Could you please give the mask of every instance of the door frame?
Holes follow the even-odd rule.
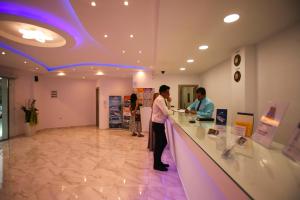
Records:
[[[182,99],[182,95],[181,97],[183,87],[194,87],[193,94],[194,97],[196,94],[196,90],[199,86],[200,85],[192,84],[181,84],[183,85],[178,85],[178,108],[180,109],[184,109],[182,108],[181,107]]]
[[[3,78],[7,79],[7,109],[6,107],[7,111],[7,138],[3,139],[0,138],[0,142],[4,141],[9,140],[10,136],[10,100],[9,102],[10,98],[10,79],[8,77],[2,76],[0,77]],[[3,131],[2,134],[3,136]],[[3,125],[2,126],[3,128]]]
[[[98,87],[96,87],[96,124],[97,128],[100,128],[100,124],[99,121],[100,117],[99,116],[100,112],[100,108],[99,104],[100,100],[100,88]]]

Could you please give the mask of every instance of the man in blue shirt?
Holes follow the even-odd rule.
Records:
[[[211,118],[214,110],[214,105],[212,101],[208,98],[206,96],[206,92],[205,88],[201,87],[198,87],[196,91],[196,95],[197,99],[186,109],[186,113],[190,113],[195,114],[200,118]]]

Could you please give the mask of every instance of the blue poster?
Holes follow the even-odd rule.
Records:
[[[217,109],[216,112],[216,125],[226,125],[227,123],[227,109]]]
[[[122,97],[120,96],[109,96],[109,128],[122,128]]]

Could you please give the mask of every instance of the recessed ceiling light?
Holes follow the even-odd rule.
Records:
[[[202,45],[197,48],[200,50],[204,50],[208,49],[208,45]]]
[[[125,54],[127,52],[124,50],[122,50],[122,54]]]
[[[105,74],[101,71],[99,71],[95,74],[98,76],[104,75]]]
[[[106,34],[105,33],[104,38],[107,38],[109,36]]]
[[[236,21],[240,19],[238,18],[241,17],[237,14],[231,14],[229,15],[224,18],[224,22],[227,23],[231,23]]]
[[[94,1],[92,1],[91,4],[91,6],[95,7],[96,6],[96,2]]]
[[[2,51],[2,55],[5,55],[7,53],[4,51]]]
[[[19,32],[23,35],[21,36],[25,39],[33,39],[41,43],[45,43],[47,41],[51,41],[54,39],[51,36],[47,35],[43,32],[40,30],[39,30],[21,29],[23,28],[19,29]]]
[[[25,60],[24,63],[25,64],[29,63]]]
[[[138,53],[141,54],[142,54],[142,51],[140,49]]]
[[[64,76],[67,75],[63,72],[60,72],[56,75],[59,76]]]
[[[181,71],[185,71],[187,69],[185,68],[180,68]]]
[[[129,2],[128,1],[124,1],[124,5],[127,6],[129,5]]]
[[[193,59],[189,59],[188,58],[187,63],[193,63],[195,61]]]
[[[132,34],[131,33],[130,38],[134,38],[134,35]]]

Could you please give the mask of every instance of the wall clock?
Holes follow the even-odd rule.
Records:
[[[240,71],[236,71],[234,74],[234,80],[237,82],[239,82],[241,78],[241,74]]]
[[[241,61],[241,57],[238,53],[236,56],[235,54],[234,60],[234,64],[235,66],[239,66]]]

